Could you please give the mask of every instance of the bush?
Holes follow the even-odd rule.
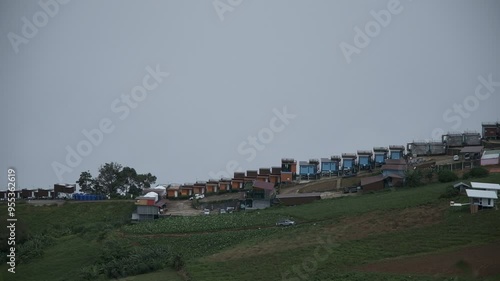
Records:
[[[460,191],[452,186],[448,186],[445,190],[443,194],[441,194],[439,198],[453,198],[458,196],[460,192]]]
[[[420,171],[421,170],[410,170],[405,173],[406,179],[406,185],[410,187],[416,187],[422,185],[422,175]]]
[[[425,177],[426,177],[428,182],[431,182],[434,176],[434,171],[431,169],[430,169],[426,172]]]
[[[19,222],[16,222],[16,243],[22,244],[23,243],[27,240],[29,236],[29,232],[27,227],[26,224],[21,221],[17,221]],[[8,242],[10,231],[3,231],[3,228],[0,234],[0,252],[3,252],[7,253],[11,247],[8,243]]]
[[[185,263],[181,255],[176,255],[173,260],[173,267],[176,271],[180,271],[184,267]]]
[[[168,265],[177,268],[182,268],[184,263],[181,257],[173,258],[169,248],[162,246],[143,246],[134,248],[128,243],[121,241],[109,239],[105,241],[98,260],[93,265],[85,267],[80,270],[80,277],[85,280],[96,280],[100,277],[115,278],[119,278],[151,272],[164,268]]]
[[[98,266],[94,265],[90,265],[92,266],[88,266],[81,269],[79,274],[81,279],[86,280],[97,280],[100,274]]]
[[[24,243],[20,244],[17,249],[18,253],[17,259],[20,264],[29,262],[31,259],[36,258],[43,256],[44,252],[44,248],[53,244],[54,242],[54,238],[46,235],[35,235],[28,240]]]
[[[458,179],[458,177],[454,172],[447,170],[443,170],[438,172],[438,178],[439,182],[443,183],[450,182],[454,181]]]
[[[482,167],[474,167],[476,168],[472,168],[470,172],[464,173],[463,178],[464,179],[472,178],[476,178],[485,177],[489,175],[489,170],[486,169]]]

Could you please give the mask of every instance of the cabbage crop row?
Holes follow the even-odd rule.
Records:
[[[149,222],[126,226],[123,228],[124,232],[132,234],[150,234],[173,233],[207,232],[228,229],[255,228],[273,226],[282,217],[278,214],[265,214],[257,212],[247,213],[237,213],[220,215],[200,216],[173,217],[165,218]]]

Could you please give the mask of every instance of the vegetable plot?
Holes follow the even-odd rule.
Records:
[[[262,227],[270,227],[275,225],[276,221],[283,218],[278,214],[274,214],[255,212],[250,213],[236,213],[223,215],[211,216],[171,217],[149,222],[126,226],[123,228],[124,232],[132,234],[149,234],[172,233],[208,232],[227,229],[255,228]]]

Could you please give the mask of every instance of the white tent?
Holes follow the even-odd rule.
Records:
[[[166,191],[166,187],[162,185],[159,185],[155,187],[150,188],[153,189],[159,189],[165,191]]]
[[[155,198],[155,202],[158,201],[158,194],[155,192],[149,192],[142,197],[144,197]]]

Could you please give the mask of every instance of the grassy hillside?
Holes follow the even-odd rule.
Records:
[[[148,255],[158,259],[162,256],[175,257],[174,262],[169,258],[162,271],[119,280],[191,280],[195,281],[214,280],[399,280],[499,280],[500,276],[465,270],[459,279],[454,279],[453,274],[443,275],[431,273],[410,274],[366,271],[363,267],[388,258],[394,264],[408,256],[415,256],[444,252],[469,246],[500,242],[500,212],[495,210],[486,210],[470,215],[468,208],[456,209],[449,208],[449,199],[438,199],[449,184],[433,184],[421,187],[386,191],[358,196],[324,200],[301,206],[272,208],[255,212],[226,214],[221,216],[172,218],[147,224],[125,225],[134,206],[130,203],[116,202],[69,204],[47,207],[19,206],[18,219],[26,224],[29,235],[44,233],[54,238],[52,245],[44,248],[43,255],[18,266],[16,276],[6,274],[6,265],[0,267],[0,276],[7,280],[83,280],[82,269],[95,270],[95,263],[107,255],[121,264],[133,261],[122,258],[141,254],[131,250],[146,249],[152,245],[161,251]],[[284,217],[295,219],[298,223],[296,227],[281,228],[273,226],[276,220]],[[500,173],[476,181],[500,182]],[[458,261],[455,270],[468,267],[467,261]],[[454,200],[464,202],[468,199],[461,197]],[[176,273],[172,265],[181,271]]]
[[[43,246],[43,256],[36,257],[27,263],[16,266],[16,275],[7,273],[7,267],[2,263],[0,275],[5,280],[76,280],[81,267],[92,264],[96,258],[101,247],[100,241],[108,234],[128,221],[134,206],[131,202],[100,202],[98,203],[66,203],[60,206],[35,206],[27,204],[18,204],[16,208],[17,226],[21,226],[21,232],[16,233],[16,239],[21,236],[26,238],[43,234],[53,240],[52,244]],[[6,221],[7,216],[6,205],[2,204],[1,220]],[[7,243],[2,240],[2,245]],[[18,251],[20,246],[16,246]]]

